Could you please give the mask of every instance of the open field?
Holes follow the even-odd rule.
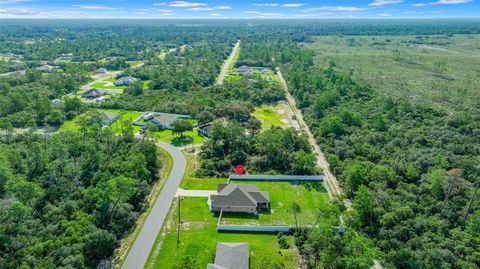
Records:
[[[343,70],[353,70],[354,79],[369,83],[376,90],[387,96],[395,96],[406,97],[415,101],[441,105],[444,109],[451,110],[456,106],[473,105],[480,105],[480,96],[478,92],[480,85],[478,78],[480,73],[480,35],[433,36],[327,36],[317,37],[315,43],[305,45],[315,51],[315,59],[318,64],[327,67],[331,61]]]
[[[208,263],[213,262],[217,242],[245,242],[249,243],[250,253],[250,268],[255,269],[262,269],[266,268],[262,262],[266,259],[278,263],[283,264],[282,268],[295,268],[297,264],[297,255],[295,249],[282,250],[280,255],[276,235],[266,234],[217,233],[216,227],[218,219],[210,212],[207,206],[207,198],[199,198],[183,197],[181,203],[181,214],[180,243],[177,249],[177,222],[173,221],[165,227],[169,230],[165,237],[160,251],[158,256],[154,257],[154,268],[169,269],[178,264],[185,258],[188,257],[195,262],[195,268],[205,268]],[[178,211],[171,218],[175,221],[178,217]],[[291,237],[287,237],[291,246],[293,245],[293,241]]]
[[[279,103],[275,106],[271,106],[265,105],[256,108],[252,115],[258,119],[262,122],[262,127],[264,130],[272,127],[273,126],[286,127],[286,123],[288,122],[287,117],[283,108]]]
[[[113,77],[104,80],[100,82],[95,83],[91,85],[91,88],[100,88],[117,89],[123,89],[126,87],[124,86],[115,86],[114,83],[116,79],[117,78]]]
[[[324,205],[331,202],[326,191],[321,183],[309,182],[292,183],[286,182],[269,182],[261,181],[235,182],[232,183],[241,184],[255,184],[260,191],[266,191],[270,193],[271,213],[261,213],[256,217],[251,214],[225,214],[222,223],[227,224],[269,225],[295,225],[294,217],[290,208],[293,203],[300,205],[301,213],[297,215],[299,226],[304,226],[313,225],[318,214],[318,209],[324,208]]]
[[[123,121],[127,120],[132,122],[138,117],[143,114],[141,113],[143,112],[126,111],[111,109],[99,109],[98,112],[114,112],[120,114],[119,118],[109,127],[115,133],[122,133],[123,125]],[[58,131],[61,132],[76,132],[80,131],[80,127],[78,123],[79,120],[82,115],[81,115],[70,121],[65,121]],[[138,126],[133,126],[134,132],[138,132],[141,128]]]

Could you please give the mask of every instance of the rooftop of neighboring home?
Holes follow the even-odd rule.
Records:
[[[45,64],[47,65],[40,66],[35,68],[37,71],[46,72],[51,72],[56,68],[53,66],[49,65]]]
[[[107,126],[114,122],[119,116],[119,114],[118,113],[110,112],[100,112],[99,115],[102,119],[103,125],[106,126]]]
[[[171,114],[161,114],[159,115],[154,117],[152,121],[157,124],[164,126],[169,126],[173,124],[174,121],[181,117],[177,116],[179,115]]]
[[[215,257],[215,263],[207,265],[207,269],[249,269],[249,247],[248,243],[240,243],[218,242]]]
[[[95,97],[99,97],[104,95],[108,92],[107,91],[106,89],[92,88],[83,94],[83,97],[91,97],[89,98]]]
[[[122,77],[118,79],[113,83],[118,86],[121,85],[125,85],[125,86],[135,82],[139,79],[129,76],[125,77]]]
[[[104,68],[99,68],[94,71],[97,73],[101,73],[102,74],[107,73],[107,70]]]

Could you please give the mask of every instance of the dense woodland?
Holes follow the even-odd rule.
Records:
[[[156,148],[152,143],[135,141],[132,134],[126,133],[120,137],[99,129],[99,125],[94,124],[86,127],[82,134],[42,136],[32,134],[3,136],[0,148],[0,197],[8,197],[0,205],[0,260],[1,268],[93,268],[102,260],[111,256],[119,241],[132,227],[144,205],[144,198],[149,192],[151,186],[158,176],[157,171],[158,165]]]
[[[285,59],[291,59],[283,65],[289,85],[318,141],[329,155],[328,160],[333,171],[341,182],[348,197],[352,199],[355,212],[350,219],[351,224],[375,240],[376,244],[385,254],[386,264],[400,268],[477,268],[480,264],[479,247],[480,240],[479,203],[474,194],[479,185],[480,127],[480,111],[472,106],[452,114],[404,99],[398,100],[376,96],[374,89],[356,84],[348,74],[336,71],[334,65],[326,69],[316,68],[312,63],[312,52],[305,50],[295,49],[285,52]]]

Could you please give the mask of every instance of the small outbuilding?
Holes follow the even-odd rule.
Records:
[[[215,257],[215,262],[207,265],[207,269],[249,269],[249,247],[248,243],[238,243],[222,242],[218,242],[217,245]]]

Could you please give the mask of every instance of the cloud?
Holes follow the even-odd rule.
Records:
[[[215,8],[203,7],[197,7],[193,8],[189,8],[188,10],[195,11],[213,11],[214,9]]]
[[[229,6],[224,5],[222,6],[218,6],[214,7],[215,9],[220,10],[228,10],[233,9]]]
[[[212,16],[218,16],[216,17],[220,16],[224,16],[222,14],[214,13],[210,14]]]
[[[174,1],[169,3],[169,6],[173,7],[182,8],[193,8],[207,6],[207,4],[203,3],[188,2],[184,1]]]
[[[285,14],[277,13],[260,13],[256,15],[258,16],[256,17],[274,17],[285,16]]]
[[[165,2],[160,2],[158,3],[153,3],[154,6],[164,6],[168,4]]]
[[[382,6],[389,5],[400,4],[404,2],[403,0],[374,0],[374,2],[370,3],[369,6]]]
[[[0,9],[0,14],[5,15],[16,15],[14,16],[23,15],[35,15],[40,14],[40,11],[35,10],[19,9]]]
[[[247,14],[260,14],[260,12],[256,11],[247,11],[243,13]]]
[[[254,4],[254,6],[265,7],[275,7],[281,5],[277,3],[256,3],[258,4]]]
[[[169,13],[174,12],[172,10],[168,9],[161,9],[157,10],[158,12],[165,13]]]
[[[109,7],[98,5],[73,5],[71,6],[80,8],[84,9],[97,10],[115,10],[116,8]]]
[[[391,14],[386,13],[382,13],[377,16],[384,17],[390,17],[393,15]]]
[[[307,5],[304,3],[290,3],[288,4],[284,4],[281,6],[286,7],[301,7]]]
[[[29,0],[0,0],[0,4],[4,4],[19,3],[26,2]]]
[[[146,12],[135,12],[132,14],[139,15],[146,15],[150,13]]]
[[[366,10],[366,8],[353,7],[349,6],[322,6],[324,7],[312,8],[304,10],[305,12],[320,11],[345,11],[349,12]]]
[[[418,7],[436,5],[445,5],[460,4],[464,4],[473,2],[473,0],[441,0],[434,2],[420,3],[412,4],[412,6]]]

